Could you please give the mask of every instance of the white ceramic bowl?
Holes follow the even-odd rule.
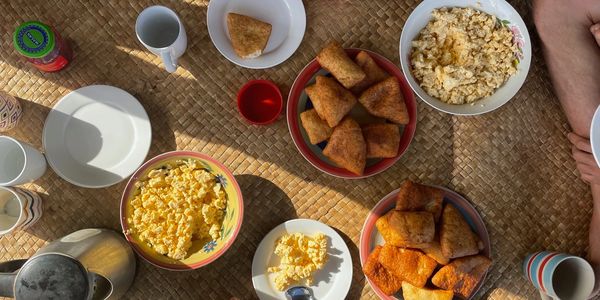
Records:
[[[409,84],[419,98],[438,110],[455,115],[477,115],[492,111],[506,103],[519,91],[525,80],[530,67],[532,50],[528,31],[521,17],[515,9],[504,0],[490,0],[486,1],[476,0],[425,0],[415,8],[405,23],[401,36],[399,49],[402,71],[405,75]],[[410,62],[411,46],[412,42],[429,21],[433,10],[442,7],[471,7],[497,17],[513,31],[515,39],[521,50],[517,72],[502,86],[492,95],[472,103],[460,105],[445,103],[436,98],[429,96],[418,84],[412,73],[412,67]]]

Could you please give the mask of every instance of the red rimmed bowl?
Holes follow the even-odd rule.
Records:
[[[283,101],[281,93],[278,87],[272,82],[268,80],[251,80],[244,85],[239,91],[237,95],[237,102],[239,111],[242,116],[248,123],[256,125],[266,125],[272,123],[278,119],[283,107]]]
[[[417,115],[417,107],[414,95],[404,76],[398,67],[380,54],[367,50],[355,48],[346,49],[346,53],[353,59],[360,51],[366,51],[380,67],[399,81],[410,119],[409,124],[401,127],[401,136],[399,150],[396,157],[383,159],[368,159],[363,175],[356,175],[345,169],[338,166],[323,155],[322,151],[328,142],[323,142],[317,145],[311,144],[300,120],[300,113],[312,108],[312,103],[304,91],[305,87],[314,83],[317,75],[328,75],[327,71],[321,68],[320,64],[314,59],[303,69],[295,80],[291,88],[287,104],[287,119],[289,131],[296,146],[304,158],[315,167],[323,172],[336,177],[351,179],[357,179],[370,177],[386,170],[399,160],[406,151],[413,138],[416,129]],[[368,119],[368,114],[357,105],[350,113],[361,124],[361,118]]]
[[[142,165],[132,176],[128,182],[122,196],[120,207],[120,217],[122,229],[126,238],[136,253],[151,264],[164,269],[176,271],[197,269],[209,264],[224,254],[234,242],[240,230],[242,224],[244,207],[242,194],[238,184],[233,175],[226,167],[216,160],[206,155],[190,151],[173,151],[156,156]],[[227,205],[220,239],[203,242],[194,240],[187,256],[184,260],[175,260],[159,253],[143,242],[139,238],[130,228],[128,218],[132,212],[132,208],[130,202],[136,191],[135,183],[139,180],[145,178],[151,170],[161,167],[168,163],[190,159],[197,161],[208,171],[215,176],[224,189],[227,196]]]
[[[383,245],[385,242],[375,225],[378,218],[384,215],[395,207],[396,202],[399,189],[396,189],[387,195],[375,205],[368,215],[363,226],[360,237],[359,246],[359,251],[361,266],[365,264],[369,255],[377,245]],[[478,236],[484,244],[484,248],[481,252],[481,254],[491,258],[491,245],[489,235],[486,227],[481,217],[473,205],[461,195],[444,187],[436,186],[432,186],[444,190],[444,204],[448,203],[454,205],[461,213],[472,229]],[[401,292],[394,296],[389,296],[384,293],[367,278],[370,286],[381,299],[386,300],[403,299]],[[486,279],[487,273],[486,273],[475,289],[470,299],[476,295]],[[455,299],[461,299],[456,296]]]

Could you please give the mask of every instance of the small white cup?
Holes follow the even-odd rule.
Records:
[[[151,52],[161,57],[166,70],[171,73],[175,72],[177,68],[177,60],[185,52],[187,45],[187,36],[183,24],[175,12],[165,6],[149,6],[141,12],[137,18],[135,28],[136,34],[141,43]]]
[[[7,136],[0,136],[0,186],[12,186],[27,183],[35,180],[39,178],[45,173],[47,165],[44,157],[41,152],[29,145]]]
[[[42,214],[42,200],[35,192],[19,188],[0,187],[0,236],[19,230],[23,230],[31,226],[38,221]]]

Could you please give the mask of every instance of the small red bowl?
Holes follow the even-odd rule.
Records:
[[[283,101],[281,93],[278,87],[272,82],[268,80],[251,80],[244,85],[237,94],[237,102],[240,113],[249,123],[257,125],[264,125],[269,124],[275,121],[281,113],[283,106]]]

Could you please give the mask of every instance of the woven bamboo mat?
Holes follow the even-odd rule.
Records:
[[[25,115],[19,127],[7,134],[40,147],[43,124],[50,107],[71,90],[91,84],[109,84],[125,89],[136,96],[148,112],[153,124],[153,139],[149,157],[176,149],[200,151],[219,159],[232,170],[241,185],[246,203],[244,223],[237,241],[222,258],[201,270],[186,272],[164,271],[139,260],[136,280],[127,295],[127,299],[255,299],[251,279],[251,261],[257,245],[268,231],[285,220],[299,217],[319,220],[337,229],[348,244],[354,261],[354,277],[348,299],[377,299],[364,279],[359,263],[357,243],[364,219],[373,205],[407,178],[447,186],[464,195],[473,202],[485,221],[491,236],[494,263],[485,285],[475,298],[492,299],[536,299],[536,291],[521,276],[521,261],[527,253],[547,248],[585,256],[591,203],[588,187],[578,179],[566,136],[568,124],[552,91],[537,39],[533,33],[534,56],[529,76],[522,90],[506,105],[494,112],[477,117],[454,117],[438,112],[419,101],[417,133],[409,151],[395,166],[383,173],[365,180],[346,181],[321,173],[304,160],[293,145],[284,118],[269,127],[248,126],[239,117],[234,99],[238,88],[248,80],[260,78],[274,80],[286,95],[296,75],[316,54],[322,45],[332,39],[343,41],[344,46],[366,48],[380,53],[399,64],[398,45],[402,25],[418,1],[306,1],[307,27],[303,42],[294,56],[279,66],[266,70],[250,70],[237,67],[220,55],[211,42],[206,29],[207,1],[160,1],[176,11],[185,23],[189,41],[188,50],[180,61],[181,66],[173,76],[163,70],[158,58],[148,53],[136,39],[133,26],[138,12],[157,1],[105,1],[91,0],[25,1],[0,1],[1,12],[0,89],[22,99]],[[28,257],[47,242],[79,229],[90,227],[120,228],[118,206],[124,183],[101,190],[77,188],[49,171],[43,178],[25,187],[38,191],[44,199],[44,217],[31,229],[0,238],[0,261]],[[69,68],[56,74],[43,74],[21,60],[12,47],[11,34],[19,22],[35,18],[54,26],[72,45],[76,57]],[[530,13],[524,1],[512,1],[523,16]]]

